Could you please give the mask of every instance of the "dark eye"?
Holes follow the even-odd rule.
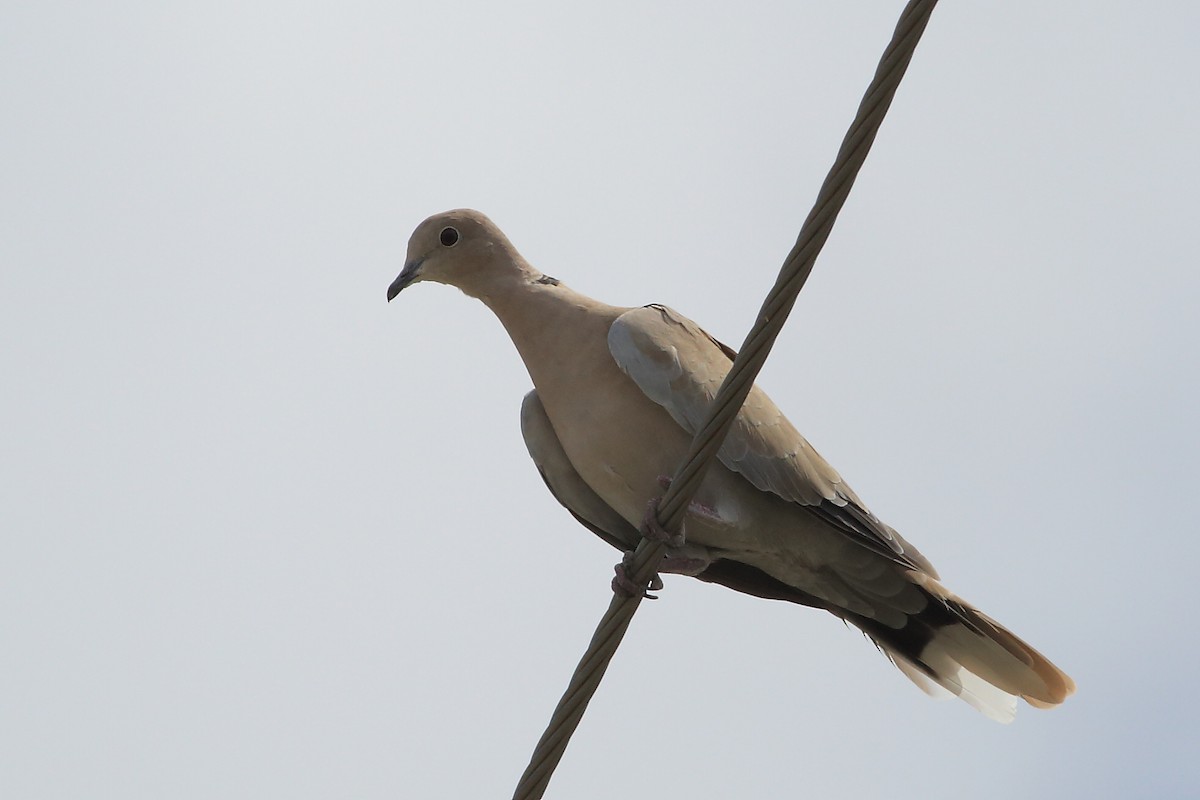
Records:
[[[442,229],[439,235],[439,239],[441,244],[446,247],[451,247],[458,243],[460,236],[458,231],[453,227],[447,227]]]

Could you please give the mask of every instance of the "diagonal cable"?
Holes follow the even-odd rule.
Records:
[[[812,269],[866,157],[937,0],[909,0],[836,157],[802,229],[714,401],[705,424],[694,437],[688,453],[659,504],[658,522],[668,531],[679,531],[685,512],[749,392]],[[515,800],[540,800],[570,739],[642,600],[642,595],[626,596],[615,594],[533,754],[513,796]],[[644,538],[637,548],[627,573],[636,585],[648,585],[666,551],[665,544]]]

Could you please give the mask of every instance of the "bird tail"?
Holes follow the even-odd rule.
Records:
[[[1000,624],[949,591],[929,575],[913,571],[909,576],[930,598],[924,611],[909,616],[906,626],[897,630],[866,619],[847,617],[865,632],[905,675],[924,691],[935,696],[949,694],[957,696],[990,718],[1006,723],[1014,719],[1018,697],[1036,707],[1050,708],[1060,704],[1075,691],[1074,681],[1037,651]]]

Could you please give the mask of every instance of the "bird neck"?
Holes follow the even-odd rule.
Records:
[[[579,374],[580,364],[593,363],[580,349],[602,348],[607,355],[607,332],[613,321],[627,309],[606,305],[571,289],[560,282],[530,268],[529,273],[509,282],[480,298],[500,320],[520,354],[539,392],[554,391],[558,385],[583,380],[587,377]]]

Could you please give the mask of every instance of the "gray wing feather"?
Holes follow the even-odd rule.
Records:
[[[872,548],[936,576],[929,562],[897,533],[873,515],[831,465],[823,459],[758,386],[754,386],[717,455],[720,462],[759,489],[805,507]],[[620,368],[655,402],[664,408],[678,424],[693,436],[700,427],[735,355],[732,350],[718,342],[691,321],[665,306],[652,305],[627,311],[614,322],[608,334],[609,349]]]

